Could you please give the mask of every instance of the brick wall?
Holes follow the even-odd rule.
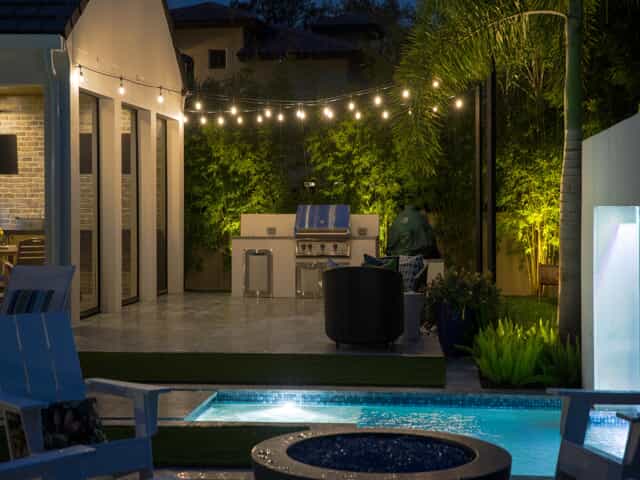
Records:
[[[13,134],[17,135],[18,159],[18,175],[0,175],[0,226],[6,229],[16,229],[16,217],[37,218],[44,218],[44,105],[42,96],[0,96],[0,134]]]

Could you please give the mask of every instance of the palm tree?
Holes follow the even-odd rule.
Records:
[[[547,33],[548,40],[564,35],[565,65],[564,88],[564,113],[565,127],[560,216],[560,283],[558,313],[561,333],[566,336],[579,334],[581,309],[580,253],[582,105],[582,50],[583,0],[566,0],[565,11],[558,10],[558,2],[549,0],[530,0],[525,6],[519,0],[460,0],[443,2],[434,0],[426,1],[421,10],[398,74],[400,80],[415,85],[431,85],[431,78],[439,77],[443,88],[437,90],[417,87],[421,101],[427,105],[437,104],[468,89],[470,85],[486,77],[492,60],[496,60],[498,67],[513,64],[529,44],[531,29],[537,26]],[[434,139],[433,130],[440,127],[438,122],[424,122],[416,128],[429,133],[429,138]],[[597,0],[588,0],[589,13],[596,7]],[[420,117],[414,117],[411,122],[420,122]],[[549,44],[541,44],[540,49],[548,48]],[[562,18],[561,23],[552,18]],[[411,152],[418,158],[417,152]]]

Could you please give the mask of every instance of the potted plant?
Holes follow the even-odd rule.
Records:
[[[428,313],[437,327],[439,342],[444,353],[448,356],[455,356],[462,353],[461,347],[471,347],[474,337],[481,326],[495,319],[498,311],[499,292],[489,276],[469,272],[463,269],[447,269],[444,275],[438,275],[431,283],[427,291],[427,303]]]

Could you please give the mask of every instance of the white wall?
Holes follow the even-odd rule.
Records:
[[[183,137],[182,118],[184,99],[181,93],[183,85],[175,51],[161,0],[91,0],[67,40],[72,66],[82,65],[85,80],[82,84],[72,81],[72,102],[77,103],[77,90],[100,97],[101,175],[101,312],[120,312],[122,300],[122,226],[120,115],[123,105],[138,111],[139,219],[139,296],[141,301],[154,301],[156,297],[156,120],[159,115],[168,120],[168,232],[169,284],[171,293],[182,292],[183,278]],[[159,103],[157,99],[160,89],[146,87],[124,81],[125,95],[118,94],[120,76],[150,85],[163,86],[164,103]],[[78,135],[72,135],[72,165],[78,165]],[[77,132],[77,118],[73,118],[72,132]],[[79,226],[75,224],[73,237],[79,237]],[[77,290],[74,295],[74,305],[80,301]],[[80,253],[76,253],[74,264],[78,262]],[[119,78],[113,78],[101,73],[108,73]],[[74,191],[71,196],[77,197],[78,193]]]
[[[595,206],[640,206],[640,113],[630,118],[588,139],[583,142],[582,229],[582,340],[583,380],[585,388],[593,388],[595,384],[594,373],[594,218]],[[606,341],[616,342],[612,339],[605,339],[599,348],[607,348]],[[640,339],[636,339],[636,350],[640,348]],[[617,312],[610,312],[613,317]],[[611,348],[617,347],[612,343]]]

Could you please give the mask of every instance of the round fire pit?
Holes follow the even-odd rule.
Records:
[[[377,429],[323,428],[276,437],[260,443],[252,449],[252,460],[256,480],[288,480],[299,479],[322,480],[336,479],[359,480],[389,480],[457,480],[461,478],[484,480],[506,480],[510,479],[511,455],[502,448],[470,437],[443,433],[401,429]]]

